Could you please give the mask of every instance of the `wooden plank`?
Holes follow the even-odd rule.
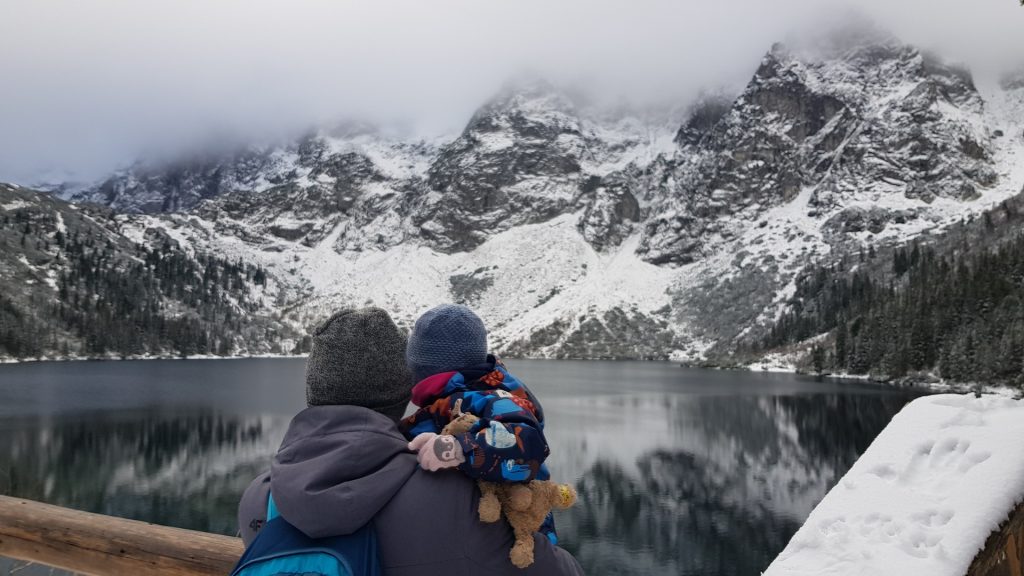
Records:
[[[966,576],[1024,576],[1024,524],[1024,502],[1020,502],[998,529],[991,534],[987,540],[985,546],[974,559],[968,571]]]
[[[1010,536],[1007,540],[1006,555],[1008,566],[1010,576],[1024,576],[1022,573],[1021,556],[1023,551],[1018,551],[1016,542],[1016,540],[1024,535],[1018,533],[1018,534]]]
[[[197,575],[224,576],[230,572],[243,550],[241,539],[78,511],[27,500],[0,496],[0,556],[39,563],[83,574],[99,576],[160,576]]]

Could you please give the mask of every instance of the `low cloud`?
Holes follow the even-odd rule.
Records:
[[[585,0],[390,0],[375,2],[312,0],[89,0],[6,0],[0,7],[0,181],[32,182],[44,178],[95,178],[143,154],[173,153],[224,133],[255,139],[322,122],[352,118],[406,123],[427,134],[454,131],[509,77],[528,69],[559,81],[596,85],[604,94],[639,101],[686,102],[702,89],[742,85],[772,42],[814,27],[819,20],[841,18],[848,8],[834,0],[629,1]],[[1002,70],[1024,54],[1023,10],[1015,0],[866,0],[857,7],[905,39],[987,72]]]

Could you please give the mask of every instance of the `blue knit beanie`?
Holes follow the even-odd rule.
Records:
[[[437,373],[460,370],[486,362],[488,354],[486,329],[481,319],[467,307],[461,305],[443,304],[424,313],[416,322],[409,339],[406,351],[407,365],[417,382]]]

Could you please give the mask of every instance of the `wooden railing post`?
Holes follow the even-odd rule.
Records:
[[[196,575],[223,576],[228,574],[243,551],[241,539],[72,510],[32,501],[0,496],[0,556],[43,564],[78,573],[99,576],[151,576]]]
[[[968,571],[966,576],[1024,576],[1024,502],[1021,502],[997,530],[992,533],[987,540],[984,548],[974,559]]]

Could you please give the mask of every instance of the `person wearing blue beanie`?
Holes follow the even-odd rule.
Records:
[[[457,468],[472,478],[491,482],[512,483],[550,479],[545,462],[550,452],[543,431],[544,425],[543,410],[537,397],[494,356],[488,354],[486,329],[481,319],[466,306],[445,304],[431,309],[416,321],[406,348],[407,367],[416,381],[411,393],[412,403],[420,409],[399,423],[399,429],[410,440],[409,449],[416,452],[421,467],[430,471]],[[464,411],[480,419],[468,432],[455,435],[445,433],[446,426]],[[553,518],[549,513],[539,531],[553,543],[558,543]]]
[[[409,338],[406,354],[407,364],[416,383],[435,374],[452,371],[456,371],[485,363],[488,358],[487,333],[482,320],[471,310],[465,306],[453,304],[443,304],[427,311],[416,322]]]

